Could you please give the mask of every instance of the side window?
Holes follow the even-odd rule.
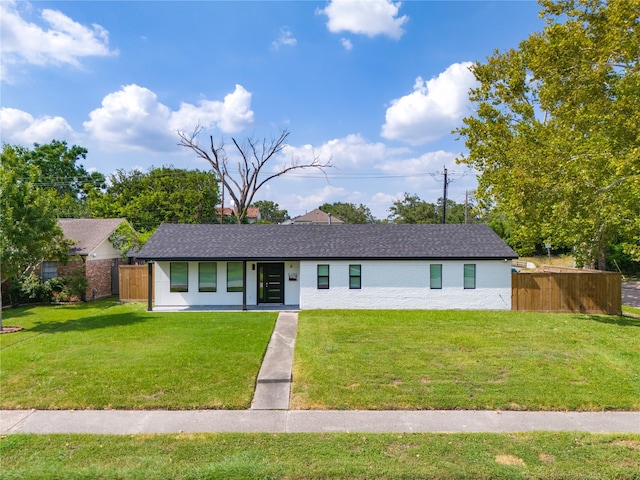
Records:
[[[199,292],[217,292],[217,264],[209,262],[203,262],[199,264]]]
[[[53,261],[43,261],[41,265],[41,273],[42,281],[45,282],[50,279],[57,278],[57,262]]]
[[[321,264],[317,266],[317,289],[329,289],[329,264]]]
[[[442,264],[430,264],[430,289],[442,289]]]
[[[243,292],[243,262],[228,262],[227,265],[227,292]]]
[[[476,289],[476,264],[464,264],[464,289]]]
[[[349,265],[349,289],[361,289],[361,265]]]
[[[188,292],[188,262],[170,262],[170,292]]]

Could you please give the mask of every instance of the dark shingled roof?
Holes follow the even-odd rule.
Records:
[[[158,260],[256,260],[379,259],[515,259],[518,255],[487,226],[478,224],[416,225],[397,224],[335,225],[206,225],[162,224],[137,255],[139,259]]]

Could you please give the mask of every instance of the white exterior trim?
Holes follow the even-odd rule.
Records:
[[[257,306],[257,263],[284,263],[285,305],[298,305],[303,309],[511,309],[511,263],[501,260],[468,260],[461,261],[374,260],[334,261],[298,261],[268,262],[246,261],[246,306]],[[160,307],[171,306],[242,306],[244,295],[240,292],[226,292],[227,261],[217,261],[217,292],[203,293],[198,292],[198,262],[189,261],[189,292],[170,292],[170,261],[157,261],[155,272],[155,305]],[[328,264],[330,268],[330,289],[317,289],[317,264]],[[465,264],[476,264],[476,289],[463,289],[463,268]],[[442,264],[442,289],[430,289],[430,264]],[[361,289],[349,289],[349,264],[361,265]]]

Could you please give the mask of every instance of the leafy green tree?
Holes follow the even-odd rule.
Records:
[[[70,147],[63,141],[54,140],[48,144],[35,144],[32,150],[18,146],[13,147],[16,154],[22,158],[26,164],[37,168],[38,176],[33,179],[33,184],[38,188],[55,192],[54,203],[56,214],[59,218],[79,218],[87,216],[86,200],[89,193],[106,186],[103,174],[96,172],[88,172],[79,161],[86,159],[87,149],[74,145]]]
[[[395,201],[389,209],[390,213],[388,220],[394,223],[409,224],[429,224],[441,222],[441,214],[439,217],[436,205],[422,200],[416,195],[410,195],[406,192],[403,199]]]
[[[447,199],[446,208],[446,216],[445,214],[447,224],[458,224],[465,223],[465,204],[460,204],[450,199]],[[436,205],[435,209],[436,215],[440,218],[439,222],[441,223],[443,214],[442,210],[443,198],[439,198]]]
[[[55,203],[55,192],[35,187],[41,177],[41,173],[37,166],[28,162],[23,154],[25,150],[8,145],[3,146],[0,168],[0,228],[1,284],[16,280],[32,272],[41,261],[47,258],[56,258],[64,262],[68,256],[70,244],[64,240],[63,234],[57,222]],[[0,314],[0,330],[2,326],[2,319]]]
[[[597,0],[541,0],[542,14],[546,22],[545,30],[533,34],[516,48],[503,53],[497,52],[484,63],[477,63],[471,68],[480,85],[471,91],[470,97],[477,107],[474,115],[463,120],[465,125],[457,131],[465,141],[469,153],[458,160],[480,171],[477,196],[485,205],[495,204],[513,227],[511,234],[513,242],[528,248],[542,242],[573,247],[578,263],[595,265],[604,270],[607,247],[616,240],[640,258],[640,87],[640,22],[640,2],[624,0],[601,1]]]
[[[104,194],[96,192],[89,196],[90,213],[94,216],[100,218],[122,217],[127,219],[138,232],[147,232],[155,229],[162,223],[216,223],[220,215],[216,206],[218,202],[218,185],[216,176],[211,172],[196,170],[177,169],[172,167],[151,168],[148,174],[135,169],[129,172],[119,170],[110,176],[109,185]]]
[[[335,202],[331,204],[325,203],[318,208],[325,213],[329,213],[333,216],[338,218],[348,224],[362,224],[375,223],[375,219],[368,207],[362,204],[358,206],[351,203]]]
[[[270,223],[277,224],[282,223],[286,220],[290,218],[287,210],[281,209],[277,203],[270,201],[263,200],[254,202],[252,206],[258,208],[260,212],[261,222],[266,223]]]

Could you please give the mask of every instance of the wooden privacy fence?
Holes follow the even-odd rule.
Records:
[[[617,273],[575,270],[571,272],[512,273],[512,310],[527,311],[562,312],[621,315],[621,275]]]
[[[148,299],[148,265],[120,265],[119,272],[120,302],[146,302]],[[154,294],[154,286],[151,293]]]

